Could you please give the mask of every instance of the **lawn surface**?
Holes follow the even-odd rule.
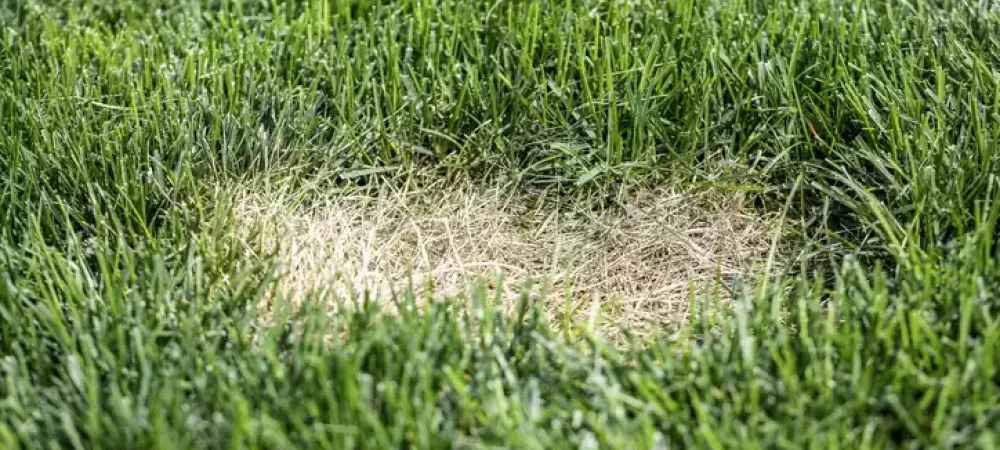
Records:
[[[230,1],[214,0],[0,1],[0,449],[433,448],[996,448],[1000,426],[1000,249],[995,232],[1000,210],[1000,7],[990,1],[596,0],[396,0]],[[351,191],[395,188],[411,173],[429,173],[446,185],[472,180],[522,198],[544,197],[580,209],[622,211],[631,192],[667,189],[745,198],[742,208],[780,219],[754,280],[735,287],[732,302],[721,307],[712,295],[694,295],[684,329],[626,345],[607,343],[579,322],[572,332],[530,296],[504,309],[486,285],[473,286],[460,302],[425,302],[411,291],[392,298],[343,298],[319,291],[291,303],[278,252],[250,245],[266,230],[243,227],[240,203],[249,185],[262,195],[283,192],[291,214]],[[360,304],[328,313],[333,302]]]

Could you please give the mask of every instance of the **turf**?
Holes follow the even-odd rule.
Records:
[[[1000,422],[997,220],[1000,215],[1000,7],[974,0],[658,1],[431,0],[274,2],[194,0],[61,1],[0,1],[0,443],[2,448],[813,448],[995,448]],[[396,174],[420,168],[450,179],[506,180],[521,190],[602,203],[635,185],[689,185],[753,193],[762,208],[793,219],[800,251],[769,278],[746,288],[734,308],[720,308],[702,297],[685,333],[625,349],[553,332],[545,315],[526,299],[514,316],[500,313],[482,287],[472,309],[443,303],[420,309],[404,294],[395,315],[377,314],[375,304],[330,316],[318,308],[274,311],[271,321],[259,321],[259,300],[283,294],[269,258],[241,247],[233,215],[233,193],[216,187],[246,180],[318,192],[391,183]]]
[[[692,295],[725,304],[733,299],[732,291],[764,274],[763,267],[773,242],[784,243],[790,225],[776,214],[764,215],[752,208],[745,193],[699,188],[629,190],[615,206],[602,208],[593,201],[528,195],[505,186],[482,187],[481,182],[445,181],[432,174],[407,176],[402,182],[381,183],[377,192],[364,188],[342,189],[307,202],[299,200],[302,190],[265,192],[266,187],[243,182],[235,189],[236,235],[246,237],[242,244],[257,255],[272,252],[285,301],[300,302],[315,290],[323,290],[335,310],[343,298],[356,298],[363,291],[376,298],[389,298],[414,286],[421,299],[468,303],[468,290],[483,282],[501,310],[512,311],[525,291],[533,303],[545,310],[558,333],[572,335],[574,330],[595,334],[617,344],[623,338],[645,339],[678,331],[687,322]],[[783,263],[788,247],[779,247],[776,260]],[[266,312],[273,304],[266,299],[261,306]]]

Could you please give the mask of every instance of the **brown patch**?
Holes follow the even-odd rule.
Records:
[[[291,206],[290,196],[245,194],[237,204],[237,215],[244,231],[257,230],[261,241],[248,243],[251,248],[277,248],[284,284],[294,302],[318,288],[341,298],[356,298],[366,290],[378,298],[388,298],[410,286],[434,286],[432,299],[463,298],[473,281],[486,279],[491,296],[497,292],[497,275],[505,278],[500,294],[506,308],[512,308],[524,283],[534,283],[530,293],[550,312],[554,326],[573,330],[592,322],[601,334],[614,338],[626,329],[639,337],[659,334],[685,323],[692,292],[727,302],[734,281],[760,271],[779,221],[755,212],[744,195],[728,192],[662,188],[636,191],[618,206],[595,210],[589,202],[560,205],[514,196],[502,189],[437,184],[419,189],[384,189],[377,194],[339,194],[311,203],[309,208]]]

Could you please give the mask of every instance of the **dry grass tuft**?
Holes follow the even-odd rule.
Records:
[[[420,188],[385,189],[377,194],[342,194],[314,202],[308,207],[293,207],[290,196],[244,194],[236,211],[248,236],[253,229],[261,241],[250,243],[255,248],[276,248],[291,299],[300,299],[307,293],[320,288],[343,298],[355,298],[366,289],[379,298],[387,298],[407,288],[412,278],[415,287],[434,285],[433,298],[462,298],[473,281],[487,279],[491,290],[497,289],[497,276],[505,277],[499,294],[508,308],[513,307],[524,283],[532,283],[531,293],[549,309],[555,325],[570,329],[598,316],[597,331],[613,338],[626,329],[638,336],[651,336],[685,323],[693,285],[697,294],[714,296],[727,302],[734,281],[760,270],[754,267],[763,262],[779,221],[757,213],[739,193],[661,188],[636,191],[624,203],[602,209],[513,196],[505,190],[464,184],[456,186],[437,184]]]

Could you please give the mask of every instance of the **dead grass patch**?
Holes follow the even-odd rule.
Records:
[[[562,203],[514,195],[507,190],[469,184],[447,185],[439,183],[420,187],[385,188],[377,193],[341,193],[298,207],[291,195],[244,193],[237,203],[237,216],[244,232],[260,240],[248,243],[253,248],[276,249],[284,283],[293,301],[318,288],[341,298],[355,298],[366,289],[378,298],[389,298],[411,286],[434,286],[432,299],[462,298],[474,281],[504,276],[503,285],[490,281],[489,288],[511,309],[525,284],[532,283],[530,294],[545,305],[557,326],[575,327],[598,316],[598,332],[613,337],[625,330],[642,337],[673,329],[686,321],[692,292],[728,302],[733,285],[759,271],[780,223],[774,215],[763,215],[750,206],[745,194],[699,189],[664,188],[636,190],[627,200],[610,207],[594,208],[592,202]]]

